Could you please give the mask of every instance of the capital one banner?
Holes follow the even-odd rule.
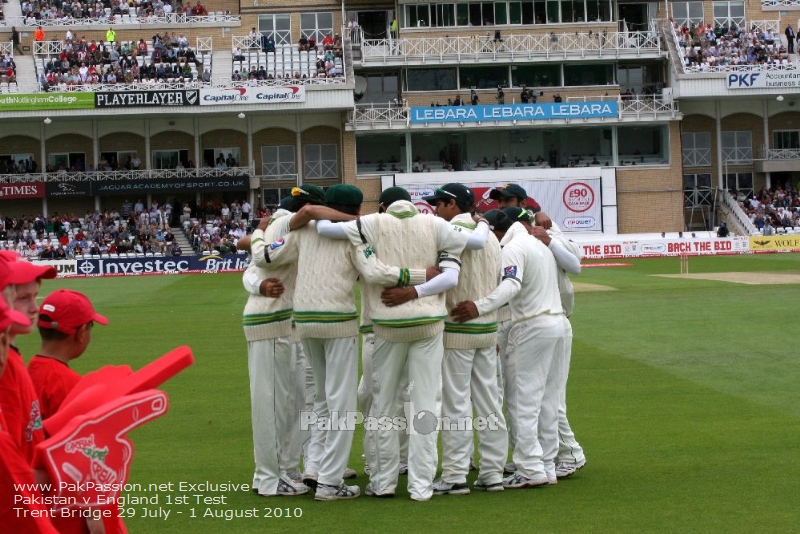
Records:
[[[582,179],[548,179],[529,181],[513,181],[526,190],[530,202],[534,199],[550,217],[564,232],[602,231],[600,178],[584,178]],[[472,182],[467,185],[474,191],[477,210],[482,213],[498,207],[497,202],[489,198],[492,189],[503,186],[504,182],[488,182],[478,183]],[[423,200],[423,197],[433,195],[438,185],[407,184],[403,186],[408,190],[416,207],[422,212],[433,213],[433,207]]]
[[[213,105],[246,104],[264,104],[297,103],[305,102],[305,86],[283,86],[204,88],[200,90],[200,105],[204,106]]]

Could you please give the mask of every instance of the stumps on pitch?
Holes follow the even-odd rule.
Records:
[[[688,255],[682,254],[684,255],[680,255],[680,274],[689,274],[689,270]]]

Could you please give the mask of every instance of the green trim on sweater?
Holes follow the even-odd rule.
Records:
[[[357,320],[359,316],[358,312],[330,312],[308,311],[297,311],[295,310],[293,315],[295,323],[335,323]]]

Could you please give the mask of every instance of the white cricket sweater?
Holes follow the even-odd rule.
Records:
[[[266,231],[256,230],[252,233],[251,249],[252,261],[244,275],[244,285],[250,294],[243,313],[244,332],[248,342],[290,336],[291,330],[292,302],[296,276],[296,268],[290,265],[278,270],[266,271],[262,266],[266,264],[263,258],[265,246],[276,241],[289,232],[289,224],[292,213],[285,210],[279,210],[274,213]],[[258,288],[260,281],[270,277],[279,278],[284,286],[284,293],[278,298],[270,298],[259,295]]]
[[[404,265],[411,269],[424,269],[438,262],[457,269],[460,263],[459,258],[469,236],[460,228],[432,215],[420,214],[414,205],[407,201],[397,201],[391,205],[385,214],[371,214],[342,225],[351,242],[356,245],[363,244],[362,236],[380,261],[387,265]],[[443,331],[445,318],[447,314],[444,293],[412,300],[396,307],[386,307],[380,299],[381,287],[371,287],[361,294],[366,297],[375,334],[388,341],[395,342],[411,342],[432,337]]]
[[[448,310],[452,310],[460,301],[475,301],[490,294],[497,286],[500,280],[499,274],[500,266],[500,245],[494,234],[490,233],[483,249],[473,250],[465,249],[461,256],[461,267],[458,286],[446,292],[446,305]],[[492,311],[483,316],[459,324],[449,316],[445,319],[444,340],[444,347],[454,349],[475,349],[496,346],[497,334],[496,312]],[[463,228],[465,232],[470,233],[476,229],[476,225],[469,213],[462,213],[451,219],[450,223]]]

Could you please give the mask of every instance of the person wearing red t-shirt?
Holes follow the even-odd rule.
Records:
[[[62,289],[54,292],[45,298],[39,309],[38,328],[42,341],[40,350],[29,362],[28,370],[41,403],[42,418],[46,419],[57,412],[62,402],[81,378],[80,374],[69,368],[69,362],[81,356],[89,346],[94,323],[105,325],[109,323],[105,317],[96,313],[89,299],[84,295],[78,292]]]
[[[5,420],[7,431],[28,461],[32,462],[35,446],[44,439],[40,404],[21,355],[13,344],[18,335],[31,333],[38,309],[36,301],[41,280],[55,278],[57,274],[55,267],[33,264],[12,251],[0,251],[0,262],[8,274],[2,287],[3,296],[11,308],[28,317],[30,324],[26,326],[12,325],[9,336],[10,347],[8,351],[8,360],[5,372],[0,378],[0,404]]]
[[[17,445],[16,441],[9,433],[2,412],[0,412],[0,522],[4,532],[48,534],[59,534],[49,520],[49,511],[41,501],[41,493],[35,490],[34,484],[46,482],[46,476],[39,471],[35,479],[31,465]],[[30,322],[25,315],[9,308],[5,300],[0,299],[0,378],[6,375],[11,326],[28,326]],[[0,286],[6,286],[11,273],[6,263],[0,262]],[[31,517],[34,511],[37,517]]]

